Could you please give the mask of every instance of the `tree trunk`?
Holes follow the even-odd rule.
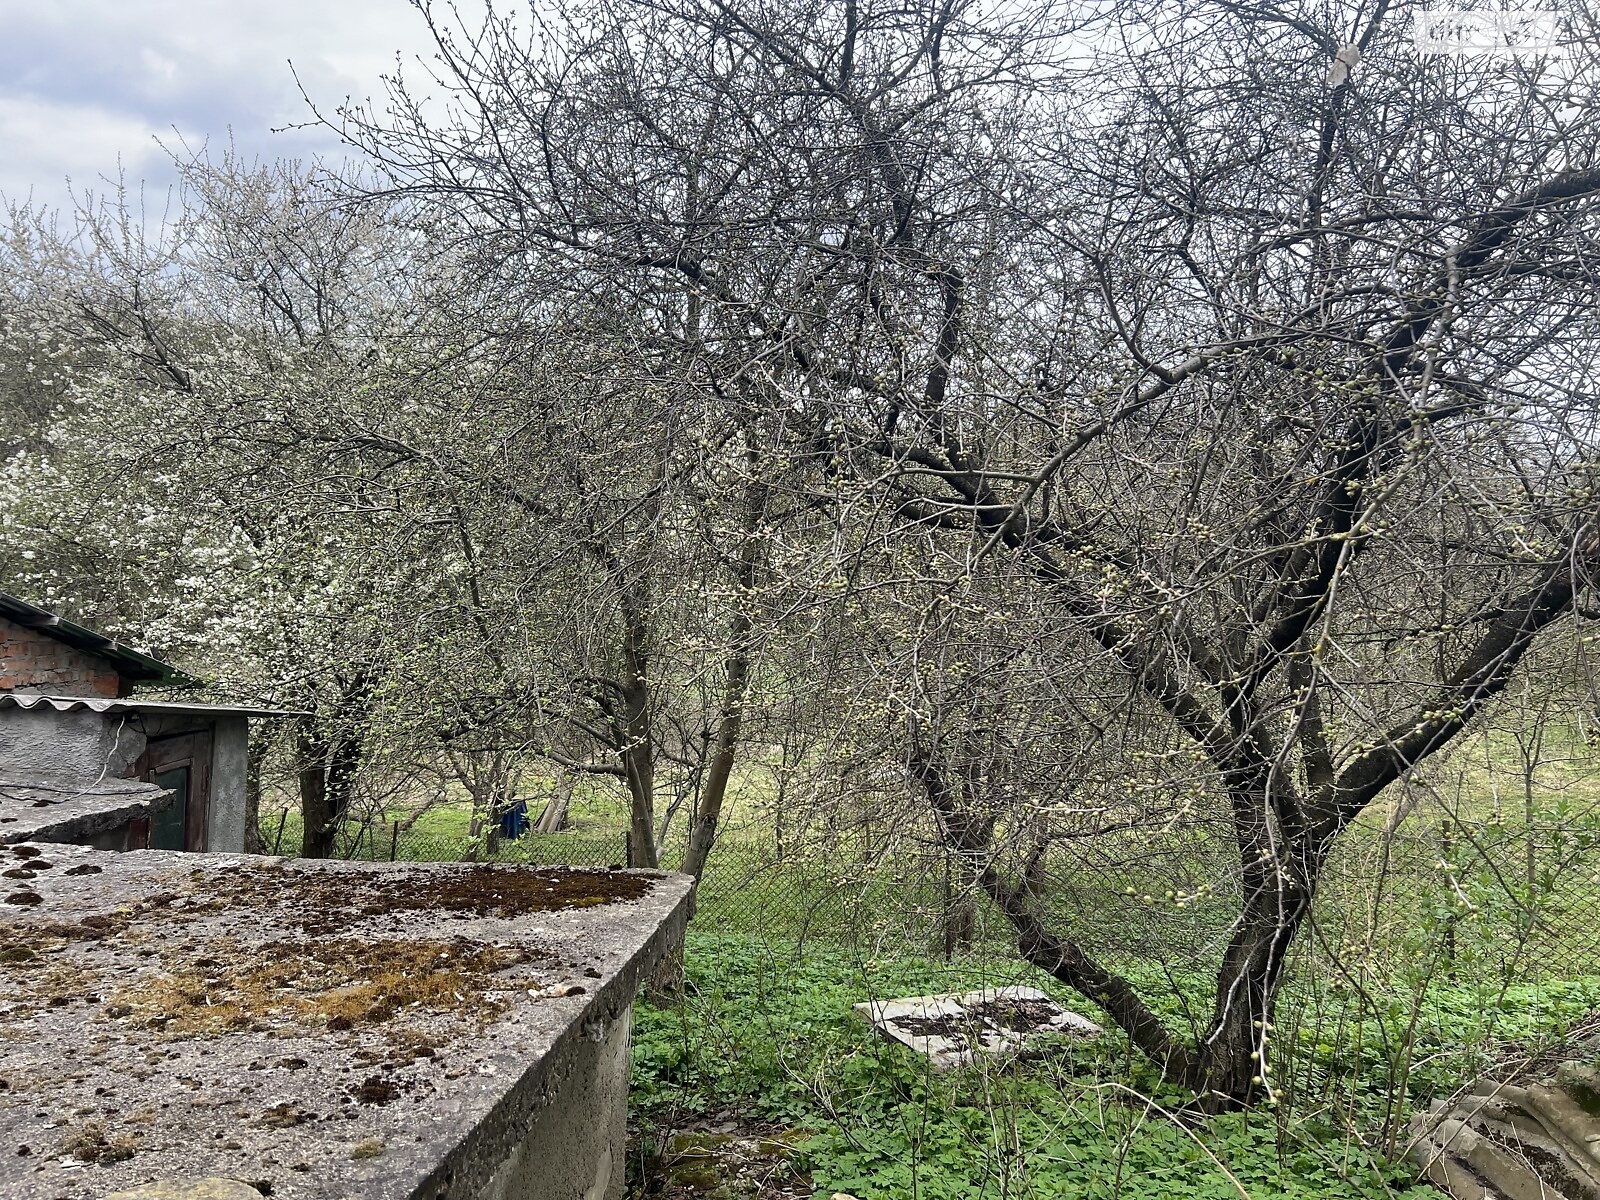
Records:
[[[499,852],[501,817],[506,811],[506,804],[497,790],[492,790],[485,803],[485,810],[488,815],[488,825],[483,836],[483,859],[493,859]]]
[[[257,746],[251,746],[247,762],[245,789],[245,828],[244,851],[249,854],[263,854],[268,851],[260,826],[261,774],[261,756]]]
[[[302,838],[302,857],[327,858],[334,856],[338,832],[349,810],[359,758],[358,748],[353,742],[343,741],[331,747],[311,735],[303,733],[299,741],[301,760],[299,783],[303,827]]]
[[[729,626],[722,711],[712,757],[690,829],[682,871],[699,880],[716,839],[731,772],[735,762],[748,696],[754,622],[755,585],[762,555],[761,526],[769,490],[761,480],[760,465],[752,455],[748,463],[751,481],[746,490],[743,537],[736,577],[737,586]]]
[[[331,856],[333,823],[328,801],[325,748],[309,729],[302,727],[297,739],[299,759],[298,782],[302,823],[301,856],[307,858],[325,858]]]
[[[621,711],[620,715],[621,755],[625,781],[630,795],[630,866],[653,869],[659,866],[655,837],[654,803],[654,744],[650,710],[648,625],[643,604],[636,598],[625,598],[622,605],[624,625],[623,667],[624,679],[620,689]]]
[[[337,834],[350,811],[356,777],[360,762],[359,743],[351,739],[341,738],[332,744],[326,767],[326,798],[328,817],[327,835],[328,857],[332,854]]]
[[[946,961],[971,946],[975,938],[977,913],[975,897],[967,882],[964,860],[946,855],[943,885],[942,948]]]
[[[1310,897],[1300,886],[1292,885],[1263,891],[1255,902],[1246,902],[1237,933],[1226,950],[1218,976],[1218,997],[1211,1025],[1201,1043],[1185,1082],[1200,1098],[1203,1109],[1221,1112],[1253,1103],[1270,1087],[1271,1028],[1288,952],[1310,907]]]
[[[630,796],[630,867],[653,868],[659,867],[655,838],[653,801],[654,797],[653,748],[649,725],[647,692],[644,686],[625,688],[624,693],[625,723],[628,740],[621,752],[625,780]]]
[[[724,707],[713,754],[690,829],[687,847],[681,870],[699,880],[715,842],[731,772],[735,762],[744,709],[749,665],[748,652],[740,651],[732,655],[729,662]],[[741,614],[744,633],[748,632],[750,622],[747,615]]]
[[[534,833],[547,834],[560,832],[567,827],[570,805],[575,785],[574,777],[570,772],[561,771],[556,778],[551,798],[534,826]]]
[[[302,817],[302,857],[325,858],[333,856],[338,830],[348,813],[361,760],[362,736],[372,682],[365,671],[346,683],[325,727],[333,731],[324,735],[315,717],[303,718],[297,737],[300,761],[299,782]]]

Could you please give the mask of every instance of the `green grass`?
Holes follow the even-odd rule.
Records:
[[[479,860],[605,866],[618,865],[625,857],[625,834],[602,823],[582,824],[557,834],[529,835],[515,841],[501,842],[491,857],[470,833],[471,809],[466,804],[433,806],[395,835],[394,823],[405,823],[407,814],[395,811],[378,814],[369,822],[351,825],[342,836],[337,850],[341,857],[382,861],[392,857],[402,861],[464,861],[472,854]],[[302,823],[298,812],[282,810],[262,815],[261,832],[267,850],[293,856],[300,851]]]
[[[1115,1032],[1096,1043],[1071,1045],[1010,1071],[968,1069],[933,1075],[920,1058],[875,1036],[851,1012],[851,1004],[866,999],[1025,981],[1053,992],[1076,1010],[1099,1016],[1092,1006],[1014,962],[968,959],[949,964],[913,957],[869,959],[835,949],[798,956],[752,938],[694,932],[687,947],[685,1001],[675,1010],[638,1006],[634,1036],[632,1104],[647,1130],[667,1131],[689,1114],[726,1111],[811,1131],[800,1157],[818,1197],[841,1191],[875,1200],[1080,1200],[1187,1200],[1191,1197],[1319,1198],[1438,1195],[1412,1185],[1413,1171],[1366,1148],[1352,1130],[1371,1126],[1389,1102],[1386,1041],[1397,1042],[1411,1022],[1405,1006],[1359,1020],[1350,996],[1290,994],[1285,1003],[1318,1019],[1286,1031],[1281,1074],[1303,1081],[1294,1113],[1258,1111],[1185,1126],[1154,1106],[1151,1097],[1170,1113],[1182,1097],[1165,1093]],[[1408,1107],[1449,1089],[1508,1044],[1533,1047],[1600,1006],[1599,977],[1554,984],[1484,989],[1472,980],[1429,988],[1416,1024],[1414,1054],[1428,1065],[1410,1076]],[[1151,964],[1145,983],[1158,984],[1159,968]]]

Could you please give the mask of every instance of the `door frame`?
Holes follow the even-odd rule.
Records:
[[[137,765],[138,778],[152,782],[156,775],[180,768],[188,768],[188,794],[183,849],[194,853],[207,850],[211,775],[212,737],[209,729],[151,738]],[[144,845],[148,845],[149,828],[146,824]]]

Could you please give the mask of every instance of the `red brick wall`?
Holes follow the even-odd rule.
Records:
[[[117,697],[119,688],[118,674],[106,660],[75,649],[45,635],[0,618],[0,691],[27,690],[73,696]]]

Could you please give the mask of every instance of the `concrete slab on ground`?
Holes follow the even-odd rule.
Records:
[[[1082,1039],[1097,1036],[1103,1031],[1095,1022],[1062,1007],[1044,991],[1023,985],[859,1003],[853,1009],[887,1037],[927,1056],[935,1067],[944,1069],[970,1063],[981,1057],[1014,1054],[1043,1038],[1058,1034]]]
[[[146,817],[169,806],[174,793],[151,783],[133,780],[108,779],[93,783],[75,784],[33,780],[22,782],[0,779],[0,845],[29,841],[48,842],[87,842],[101,834],[127,826],[133,820]]]

